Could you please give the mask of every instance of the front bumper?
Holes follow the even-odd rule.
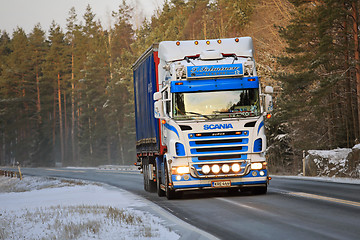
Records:
[[[172,175],[172,185],[173,189],[178,190],[186,190],[209,189],[219,189],[236,187],[240,188],[241,187],[262,186],[266,186],[268,182],[268,174],[266,169],[261,170],[251,170],[247,175],[240,177],[229,177],[203,178],[201,179],[193,177],[189,174],[179,175]],[[228,183],[220,187],[214,187],[214,182],[224,182]]]

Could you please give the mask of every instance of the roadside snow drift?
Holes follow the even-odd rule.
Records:
[[[128,192],[107,186],[96,185],[82,181],[78,181],[32,177],[25,177],[23,181],[13,178],[0,177],[0,239],[178,239],[179,235],[162,225],[162,220],[146,212],[136,209],[138,207],[144,207],[147,203],[140,198]]]
[[[340,148],[332,150],[309,150],[307,155],[305,159],[306,167],[306,176],[316,176],[339,177],[345,177],[360,178],[360,143],[352,148]]]

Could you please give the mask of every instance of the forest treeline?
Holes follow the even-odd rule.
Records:
[[[280,35],[287,42],[287,47],[283,56],[278,57],[277,62],[283,66],[282,71],[274,74],[274,77],[281,86],[281,95],[277,100],[276,111],[270,125],[270,137],[269,160],[274,169],[285,170],[295,173],[301,171],[303,151],[311,149],[325,149],[350,148],[359,143],[360,129],[359,121],[360,117],[360,68],[359,45],[359,1],[355,0],[290,0],[294,5],[293,17],[288,26],[278,26]]]
[[[64,166],[93,166],[101,164],[132,164],[135,160],[135,136],[133,86],[131,65],[153,43],[165,40],[203,39],[236,36],[237,30],[247,23],[251,12],[251,4],[246,1],[171,0],[166,2],[151,19],[143,21],[142,25],[136,29],[133,24],[134,9],[124,1],[112,13],[114,24],[110,29],[105,29],[97,19],[89,4],[83,16],[77,16],[76,9],[71,7],[68,15],[66,28],[62,29],[56,22],[52,23],[49,30],[45,32],[40,25],[36,25],[30,33],[26,33],[20,26],[11,35],[2,31],[0,42],[0,165],[10,164],[16,161],[28,166],[52,166],[56,164]]]
[[[274,0],[167,0],[155,14],[136,28],[134,24],[135,11],[124,0],[112,14],[114,23],[108,30],[101,25],[89,5],[83,16],[77,16],[75,8],[70,9],[67,18],[67,26],[63,30],[55,21],[46,32],[37,24],[29,34],[19,27],[10,35],[2,31],[0,44],[0,165],[9,164],[13,161],[19,161],[29,166],[52,166],[59,162],[63,165],[90,166],[102,164],[129,164],[135,161],[135,136],[133,86],[131,66],[142,53],[155,42],[167,40],[210,39],[249,35],[243,29],[266,27],[251,25],[259,12],[273,3],[274,11],[291,19],[288,25],[272,25],[274,31],[269,32],[268,37],[273,38],[276,32],[286,44],[283,54],[265,58],[269,53],[256,54],[260,74],[271,81],[277,90],[273,118],[268,122],[269,150],[267,155],[272,170],[295,172],[299,169],[303,150],[314,149],[328,149],[340,147],[352,147],[359,139],[360,93],[359,20],[359,0]],[[256,50],[267,43],[255,36],[250,34],[254,38]],[[287,4],[291,5],[291,14],[282,12]],[[279,47],[274,45],[266,49]]]

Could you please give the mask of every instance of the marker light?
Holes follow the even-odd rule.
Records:
[[[176,82],[175,85],[183,85],[183,82]]]
[[[225,172],[225,174],[230,172],[230,166],[227,164],[223,164],[221,169],[224,174]]]
[[[221,44],[222,42],[222,40],[220,39],[216,41],[219,43],[217,44]]]
[[[209,165],[204,165],[203,164],[202,169],[203,174],[209,174],[210,173],[210,169]]]
[[[194,44],[197,45],[200,43],[197,41],[195,41]]]
[[[180,41],[177,41],[176,44],[178,47],[180,45]]]
[[[166,120],[162,120],[161,122],[162,124],[166,124]]]
[[[235,38],[235,42],[239,42],[239,38]]]
[[[210,41],[208,39],[206,42],[207,45],[210,45]]]
[[[268,119],[269,119],[273,116],[271,114],[267,114],[266,117]]]
[[[211,169],[213,173],[218,174],[220,172],[220,168],[219,165],[215,165],[217,164],[213,165]]]
[[[238,163],[234,163],[231,168],[233,172],[237,173],[238,172],[239,172],[241,168],[239,164]]]
[[[188,174],[190,172],[189,167],[178,167],[176,171],[177,171],[178,174]]]
[[[263,164],[261,163],[251,163],[251,169],[254,170],[259,170],[263,168]]]

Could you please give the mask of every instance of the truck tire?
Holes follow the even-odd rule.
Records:
[[[165,164],[165,194],[168,200],[171,200],[176,198],[176,194],[174,190],[170,189],[169,184],[170,180],[169,182],[169,177],[167,164]]]
[[[147,165],[143,165],[143,176],[144,190],[147,191],[148,191],[148,187],[149,189],[148,185],[147,176],[146,178],[147,174]]]
[[[156,192],[156,182],[152,180],[149,179],[150,171],[152,171],[152,169],[150,169],[150,164],[149,166],[150,161],[149,158],[144,158],[143,161],[143,167],[144,185],[144,190],[150,192]]]
[[[161,197],[165,196],[165,192],[162,190],[160,186],[161,186],[161,180],[163,180],[159,177],[161,176],[160,173],[160,165],[159,167],[157,163],[156,165],[156,181],[157,193],[159,197]]]

